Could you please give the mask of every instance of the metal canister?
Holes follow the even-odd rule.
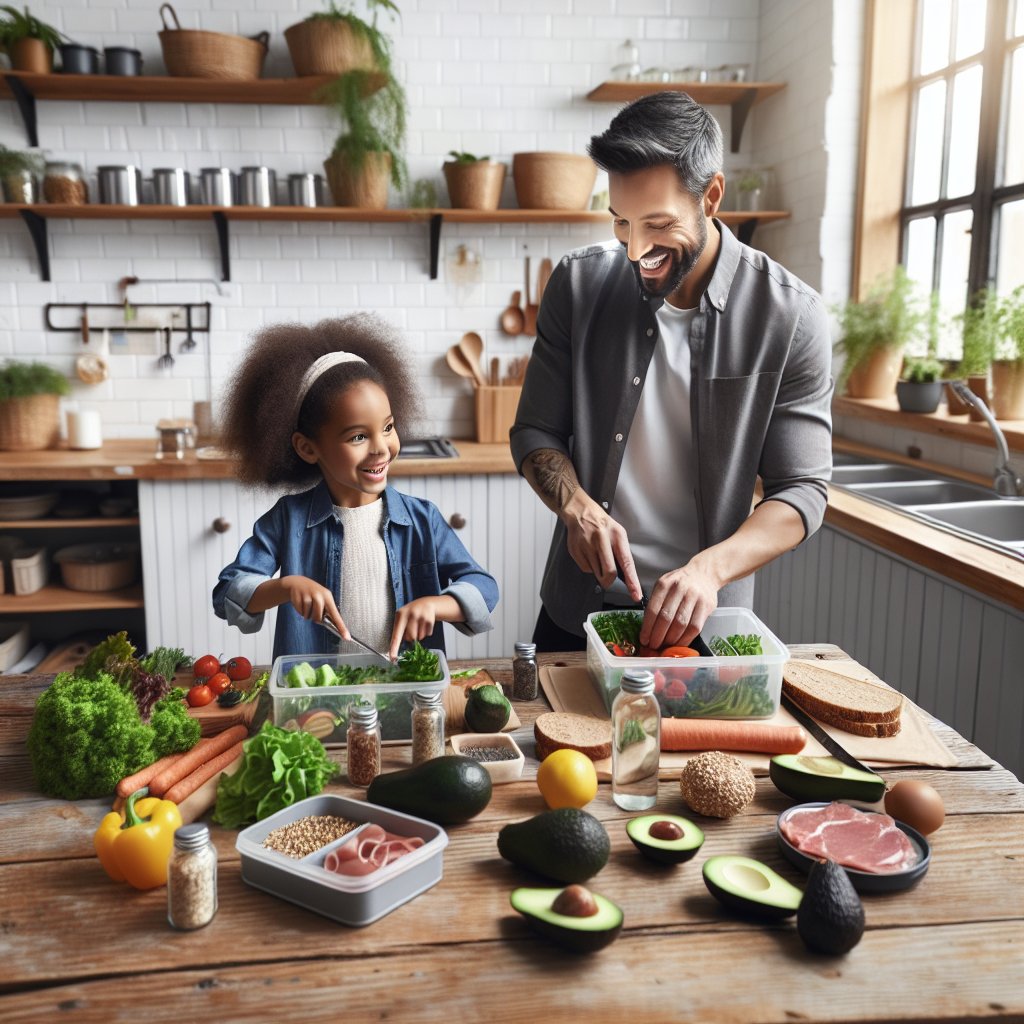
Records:
[[[104,48],[104,53],[106,73],[110,75],[127,76],[136,76],[141,75],[143,62],[141,51],[133,48],[116,46]]]
[[[323,179],[321,175],[310,173],[295,173],[288,176],[288,190],[289,206],[317,207],[323,205]]]
[[[200,175],[200,184],[203,203],[207,205],[224,206],[231,206],[235,204],[235,197],[237,193],[237,175],[228,168],[211,168],[201,168]]]
[[[138,205],[142,202],[142,172],[136,165],[108,165],[97,167],[100,198],[100,202],[105,204]]]
[[[269,207],[276,205],[276,172],[264,166],[248,166],[241,169],[238,185],[238,201],[240,205],[246,206]]]
[[[153,176],[154,202],[159,205],[180,206],[188,206],[190,201],[191,185],[190,173],[182,168],[154,168]]]

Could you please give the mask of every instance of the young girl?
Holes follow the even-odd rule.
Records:
[[[255,486],[314,487],[282,498],[256,524],[234,561],[221,572],[212,596],[215,614],[248,633],[260,629],[266,609],[279,606],[273,656],[331,651],[338,642],[321,622],[329,618],[344,639],[342,651],[363,652],[348,641],[350,633],[394,659],[403,641],[418,641],[443,650],[443,621],[470,635],[492,629],[490,614],[498,600],[497,583],[471,556],[433,503],[401,493],[388,485],[388,471],[400,448],[399,431],[418,410],[412,369],[387,326],[379,318],[357,315],[308,325],[288,324],[264,328],[231,382],[225,407],[221,443],[237,457],[239,481]]]

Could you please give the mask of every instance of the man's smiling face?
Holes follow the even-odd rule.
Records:
[[[645,170],[609,174],[609,196],[616,237],[626,248],[628,258],[636,266],[643,288],[652,297],[674,299],[673,305],[694,305],[699,291],[691,287],[713,261],[715,253],[708,251],[708,231],[703,199],[698,199],[683,189],[674,168],[669,165],[659,165]],[[719,179],[717,175],[708,192],[709,199],[713,189],[720,200]]]

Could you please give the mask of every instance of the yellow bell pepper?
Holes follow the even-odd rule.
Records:
[[[101,864],[108,875],[116,881],[125,881],[136,889],[149,889],[166,884],[169,858],[172,850],[174,833],[183,823],[176,803],[147,795],[148,789],[142,788],[128,798],[123,813],[111,812],[103,818],[94,837],[94,846]]]

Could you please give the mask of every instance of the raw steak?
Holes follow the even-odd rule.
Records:
[[[841,802],[833,802],[822,808],[811,808],[794,811],[783,820],[781,829],[786,839],[804,854],[821,859],[831,859],[844,866],[871,873],[890,873],[903,870],[913,865],[918,859],[917,849],[889,815],[881,813],[866,813]]]

